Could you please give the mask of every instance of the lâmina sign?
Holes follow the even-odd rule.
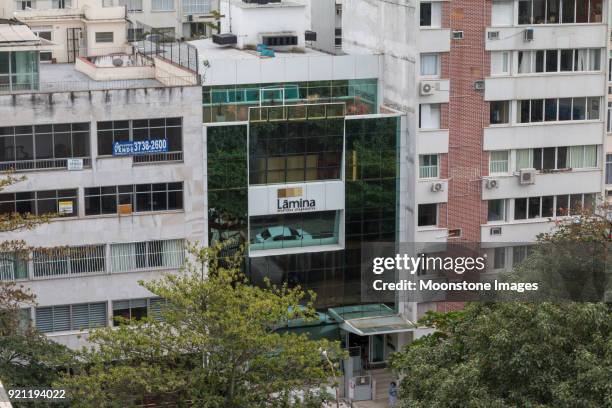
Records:
[[[276,213],[289,213],[293,212],[316,211],[317,209],[317,197],[305,197],[303,187],[292,187],[290,188],[281,188],[277,190],[276,209]]]

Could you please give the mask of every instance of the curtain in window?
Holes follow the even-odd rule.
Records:
[[[136,258],[135,243],[129,243],[127,244],[117,244],[111,245],[111,264],[112,272],[130,271],[136,269]]]
[[[569,167],[574,168],[582,168],[584,163],[584,146],[573,146],[569,148],[570,156]]]
[[[439,105],[435,104],[421,104],[421,129],[440,129],[440,109]]]
[[[431,76],[438,75],[438,54],[423,54],[421,58],[421,75],[426,76]]]
[[[588,55],[589,53],[589,70],[595,71],[600,70],[600,50],[598,49],[590,49]]]
[[[597,146],[595,145],[584,146],[585,155],[584,156],[584,167],[590,168],[593,167],[597,167]]]
[[[490,173],[506,173],[508,170],[508,151],[491,151],[490,164]]]
[[[163,265],[169,267],[174,267],[178,268],[183,265],[185,252],[183,240],[168,240],[163,242]]]
[[[584,71],[588,69],[588,54],[587,49],[578,49],[575,53],[575,71]]]
[[[519,73],[530,73],[531,71],[531,52],[529,51],[519,51]]]
[[[532,161],[531,159],[532,155],[532,151],[529,149],[520,149],[516,151],[516,166],[517,170],[528,168],[532,168]]]

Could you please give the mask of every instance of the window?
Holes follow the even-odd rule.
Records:
[[[517,246],[513,247],[513,266],[517,266],[518,265],[522,262],[529,256],[532,251],[532,247],[530,246],[522,245],[524,246]]]
[[[34,90],[39,88],[39,51],[11,51],[9,52],[0,52],[0,91],[29,90]]]
[[[63,124],[36,125],[8,127],[0,127],[0,170],[7,170],[11,168],[17,170],[60,168],[67,166],[67,158],[84,158],[84,164],[89,165],[90,161],[89,130],[89,123],[65,123]]]
[[[35,1],[33,0],[18,0],[16,1],[17,7],[16,5],[16,10],[26,10],[29,8],[35,8]]]
[[[145,212],[175,210],[183,208],[183,182],[174,182],[172,183],[162,183],[95,187],[85,188],[85,215],[116,214],[119,205],[130,205],[133,212]]]
[[[490,101],[490,124],[496,125],[497,124],[508,124],[510,115],[510,101]]]
[[[55,277],[65,275],[76,275],[101,272],[105,272],[105,245],[90,245],[56,249],[38,250],[33,252],[33,275],[35,278],[46,277]]]
[[[28,257],[26,253],[5,252],[0,254],[0,281],[11,281],[19,279],[28,279]]]
[[[70,0],[52,0],[52,8],[57,9],[61,9],[70,8],[72,4],[72,1]]]
[[[521,100],[517,101],[517,123],[538,123],[543,121],[561,121],[572,120],[576,121],[585,120],[599,120],[600,116],[600,97],[567,98],[539,100]],[[492,102],[491,116],[495,112]]]
[[[492,2],[492,26],[508,26],[513,25],[513,1],[507,0],[501,0]]]
[[[491,75],[509,75],[510,73],[511,61],[510,63],[511,55],[511,51],[496,51],[491,53]]]
[[[418,227],[425,226],[437,226],[437,216],[438,218],[437,209],[437,204],[418,204]]]
[[[144,9],[143,8],[142,0],[119,0],[119,6],[124,6],[126,7],[128,12],[140,12]]]
[[[493,269],[501,269],[505,268],[505,264],[506,248],[504,247],[499,247],[494,249],[493,260]]]
[[[123,318],[127,321],[131,320],[138,321],[149,316],[155,317],[159,317],[159,314],[154,312],[158,311],[161,304],[164,300],[161,298],[144,298],[140,299],[120,300],[112,302],[113,314],[113,325],[118,326],[124,323]]]
[[[574,168],[593,168],[597,167],[597,153],[598,149],[596,145],[590,145],[586,146],[571,146],[569,149],[569,167]]]
[[[95,35],[95,39],[96,43],[113,43],[114,39],[114,33],[112,32],[96,32]]]
[[[52,40],[52,31],[49,29],[36,28],[32,28],[32,32],[37,36],[42,39],[44,39],[50,41]]]
[[[112,244],[110,248],[111,272],[126,272],[144,269],[159,268],[179,268],[183,266],[185,258],[185,243],[181,238],[176,240],[168,240],[150,241],[116,244]]]
[[[52,52],[41,51],[40,54],[40,61],[41,63],[52,62],[53,58],[53,56]]]
[[[170,11],[174,10],[174,0],[151,0],[151,7],[152,11]]]
[[[432,3],[430,2],[420,2],[420,26],[423,27],[428,27],[432,26]]]
[[[518,17],[518,23],[523,25],[536,24],[583,23],[597,23],[602,21],[603,0],[519,0]]]
[[[73,330],[84,330],[107,326],[107,305],[105,301],[98,303],[91,303],[71,305],[40,307],[36,308],[35,312],[36,328],[42,333]]]
[[[210,13],[211,9],[211,0],[183,0],[182,4],[183,10],[183,14],[187,15],[192,14],[206,14]]]
[[[420,104],[419,107],[420,113],[419,128],[424,129],[440,129],[440,104]]]
[[[264,45],[269,46],[293,46],[298,45],[298,36],[288,35],[281,36],[277,35],[262,35],[262,41]]]
[[[267,184],[339,179],[341,175],[344,123],[344,118],[329,118],[325,119],[317,119],[265,122],[251,122],[250,127],[249,147],[250,161],[249,178],[250,184]],[[376,177],[380,171],[380,162],[371,160],[361,168],[368,174],[363,176],[369,178]]]
[[[98,155],[102,156],[107,155],[112,155],[113,149],[113,143],[118,141],[139,140],[146,140],[167,139],[168,152],[133,157],[134,162],[166,161],[182,159],[182,118],[157,118],[155,119],[127,120],[121,121],[106,121],[97,123]]]
[[[420,76],[440,76],[440,63],[439,54],[435,53],[430,53],[428,54],[421,54],[420,65],[421,63],[420,70]]]
[[[570,49],[548,50],[518,51],[518,73],[523,74],[538,73],[547,72],[547,73],[579,71],[597,71],[601,70],[601,49],[593,48],[595,49]]]
[[[606,184],[612,184],[612,154],[606,154],[606,165],[605,174]]]
[[[516,169],[534,168],[538,170],[557,170],[569,168],[590,168],[597,167],[597,145],[590,145],[588,146],[556,147],[527,149],[520,149],[516,151]]]
[[[143,39],[144,35],[144,33],[143,28],[128,28],[127,33],[127,40],[130,42],[139,41]]]
[[[437,178],[439,173],[438,164],[439,166],[438,159],[438,155],[419,155],[419,178]]]
[[[249,228],[250,240],[250,251],[274,249],[338,244],[339,240],[340,211],[321,211],[306,213],[260,216],[250,217],[250,224]]]
[[[77,201],[77,189],[68,189],[66,190],[53,190],[30,192],[6,193],[0,193],[0,214],[9,214],[13,213],[42,215],[47,214],[60,214],[65,217],[78,216]]]
[[[488,215],[487,219],[489,222],[496,221],[505,221],[506,218],[505,213],[505,200],[501,199],[494,200],[488,200]]]
[[[509,169],[508,163],[509,161],[509,151],[490,151],[489,173],[492,174],[508,173]]]
[[[540,218],[547,218],[564,216],[577,214],[583,209],[590,209],[594,208],[596,197],[596,193],[589,193],[585,194],[578,194],[551,196],[520,198],[514,199],[515,210],[513,219],[518,220]]]

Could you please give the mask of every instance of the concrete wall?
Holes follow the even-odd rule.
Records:
[[[335,42],[336,14],[336,5],[335,1],[328,0],[330,1],[311,0],[309,1],[310,9],[310,26],[311,30],[316,32],[317,36],[317,40],[312,43],[312,47],[330,53],[336,53]]]
[[[76,122],[90,122],[90,142],[93,165],[80,171],[53,170],[28,172],[26,180],[10,187],[4,191],[28,191],[69,188],[78,188],[79,217],[59,219],[34,230],[0,235],[0,240],[25,239],[32,246],[47,246],[113,243],[170,239],[183,239],[207,243],[207,218],[204,144],[202,132],[201,103],[201,87],[195,86],[63,93],[0,95],[0,114],[4,126]],[[97,121],[154,118],[183,117],[183,162],[163,162],[134,165],[130,157],[97,157]],[[121,217],[114,215],[84,216],[84,188],[96,186],[167,182],[184,182],[184,210],[137,214]],[[155,271],[23,281],[24,286],[32,289],[40,306],[101,301],[112,300],[152,296],[138,285],[137,280],[158,277],[165,271]],[[77,345],[74,333],[56,333],[57,338],[67,344]]]

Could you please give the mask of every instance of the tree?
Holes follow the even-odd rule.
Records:
[[[536,245],[531,246],[529,256],[508,276],[508,280],[520,282],[539,282],[539,289],[532,298],[556,301],[562,300],[583,301],[608,301],[612,295],[612,265],[610,261],[612,222],[609,217],[610,212],[607,205],[602,205],[594,211],[587,208],[573,210],[577,215],[557,220],[554,231],[538,235]]]
[[[438,330],[435,334],[419,339],[392,357],[392,365],[402,380],[400,386],[401,407],[421,408],[485,407],[489,408],[516,407],[577,407],[590,408],[612,406],[612,316],[610,306],[602,303],[539,303],[500,302],[484,304],[470,303],[463,311],[450,314],[429,314],[427,318],[430,325]]]
[[[131,406],[152,402],[160,405],[170,402],[178,406],[221,407],[225,408],[294,406],[291,396],[298,390],[306,390],[307,400],[316,400],[319,405],[324,396],[316,390],[326,383],[331,374],[323,353],[336,358],[341,358],[340,345],[323,340],[312,340],[304,335],[279,333],[275,329],[294,319],[310,319],[315,315],[310,302],[304,304],[306,294],[298,288],[274,287],[261,288],[250,285],[240,271],[241,255],[219,259],[220,248],[192,248],[188,249],[192,258],[181,273],[168,275],[156,281],[141,283],[145,288],[166,301],[158,312],[152,311],[149,317],[139,321],[122,321],[118,327],[99,329],[89,334],[92,347],[83,351],[81,364],[72,375],[67,375],[55,386],[69,389],[74,406],[86,407]]]
[[[12,273],[27,262],[28,256],[32,249],[22,240],[8,240],[0,243],[0,377],[5,387],[41,387],[50,386],[58,377],[57,369],[69,362],[70,354],[67,348],[52,341],[22,320],[21,309],[35,304],[35,297],[29,290],[9,279],[13,279]],[[10,213],[0,214],[0,233],[13,233],[25,230],[31,230],[49,221],[53,214],[41,215]],[[8,172],[0,182],[0,190],[24,180],[24,177],[17,177]]]

